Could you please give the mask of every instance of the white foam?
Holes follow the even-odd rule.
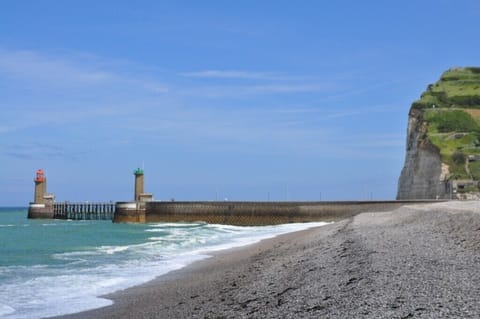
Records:
[[[199,226],[203,226],[208,224],[204,223],[201,223],[195,222],[197,223],[162,223],[150,224],[147,226],[154,227],[171,228],[171,227],[175,228],[190,227],[188,228]]]
[[[118,252],[122,252],[127,250],[131,248],[132,246],[127,245],[125,246],[102,246],[96,249],[99,251],[108,254],[113,254]]]
[[[215,245],[208,247],[198,249],[197,252],[203,254],[223,250],[245,246],[253,244],[265,239],[275,237],[279,235],[291,232],[303,230],[310,228],[323,226],[330,223],[324,222],[314,222],[310,223],[305,223],[285,224],[274,226],[267,226],[269,231],[262,232],[262,227],[252,227],[253,233],[243,234],[232,239],[232,241]],[[214,225],[221,228],[230,229],[236,226]]]
[[[13,308],[9,306],[2,304],[0,304],[0,316],[3,316],[11,314],[16,312],[17,311]]]
[[[99,254],[95,251],[76,251],[72,252],[58,253],[52,255],[52,258],[60,260],[71,260],[80,259],[80,257],[93,256],[91,255]]]
[[[151,232],[164,232],[168,231],[163,228],[153,228],[151,229],[147,229],[144,231]]]

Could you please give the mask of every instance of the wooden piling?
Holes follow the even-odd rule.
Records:
[[[108,203],[78,203],[64,202],[54,203],[54,218],[59,219],[84,220],[112,220],[114,216],[115,208],[115,203],[110,202]]]

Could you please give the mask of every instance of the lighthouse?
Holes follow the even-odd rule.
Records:
[[[141,196],[144,192],[144,173],[143,169],[137,168],[138,169],[134,170],[135,181],[134,200],[135,201],[137,202],[141,200]]]
[[[30,203],[28,211],[28,218],[53,218],[54,214],[54,194],[47,194],[47,180],[44,172],[42,169],[38,169],[35,176],[34,181],[34,200]]]
[[[34,180],[35,185],[34,194],[34,199],[33,203],[36,204],[45,204],[45,200],[44,196],[46,195],[46,178],[42,169],[38,169],[36,173],[36,176]]]
[[[145,222],[145,218],[146,208],[147,202],[153,201],[153,194],[149,193],[144,193],[144,170],[139,168],[138,168],[133,171],[134,177],[134,201],[128,202],[116,202],[115,211],[113,222]]]
[[[135,182],[134,187],[134,201],[137,202],[143,202],[152,201],[153,199],[153,194],[144,192],[144,170],[139,168],[138,168],[134,170]]]

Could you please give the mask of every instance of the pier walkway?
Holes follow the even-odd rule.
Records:
[[[144,203],[126,202],[117,202],[116,210],[113,222],[133,222],[149,223],[172,222],[203,222],[213,224],[221,224],[243,226],[257,226],[281,224],[299,222],[332,221],[351,217],[361,212],[382,212],[391,211],[408,204],[418,204],[440,202],[436,200],[416,200],[390,201],[323,201],[313,202],[309,201],[301,202],[254,202],[250,201],[184,202],[149,201]]]
[[[115,212],[115,202],[101,203],[92,203],[88,202],[82,203],[58,202],[60,203],[54,203],[54,214],[53,218],[60,219],[85,220],[113,220]]]

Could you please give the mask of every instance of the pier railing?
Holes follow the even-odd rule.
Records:
[[[83,220],[113,220],[114,215],[115,211],[115,203],[111,202],[105,203],[86,202],[82,203],[60,202],[58,203],[54,203],[54,218],[62,219]]]

